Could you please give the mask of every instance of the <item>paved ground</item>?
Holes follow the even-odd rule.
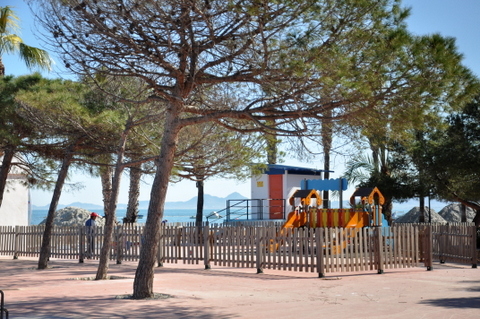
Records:
[[[384,274],[370,273],[335,273],[321,279],[314,273],[289,272],[269,270],[257,275],[255,269],[235,269],[215,266],[210,270],[204,270],[202,265],[167,264],[156,270],[154,290],[159,293],[171,295],[169,299],[145,300],[118,299],[118,297],[131,294],[136,263],[126,262],[121,265],[111,264],[109,274],[121,278],[103,281],[79,280],[94,277],[98,263],[94,261],[87,261],[83,264],[69,260],[51,260],[51,268],[43,271],[36,270],[37,258],[23,258],[14,261],[11,257],[0,257],[0,288],[5,294],[5,304],[11,318],[243,318],[401,318],[405,319],[422,318],[480,318],[480,269],[473,269],[467,266],[434,264],[434,271],[427,271],[423,268],[386,270]]]

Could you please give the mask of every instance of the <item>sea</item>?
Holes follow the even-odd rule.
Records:
[[[165,209],[163,220],[170,223],[182,223],[195,222],[196,209]],[[396,217],[400,217],[406,213],[412,208],[418,205],[418,200],[411,200],[404,203],[394,203],[394,207],[393,212]],[[31,213],[30,221],[30,225],[37,225],[45,219],[48,213],[48,210],[33,209]],[[437,212],[450,203],[440,202],[432,200],[431,205],[432,209]],[[147,209],[140,209],[138,223],[146,223]],[[126,209],[117,209],[116,214],[118,221],[122,221],[126,214]],[[204,209],[204,221],[206,221],[205,215],[206,217],[215,210],[212,209]],[[220,223],[224,221],[224,218],[209,221],[213,223]],[[103,215],[103,210],[99,210],[95,209],[95,211],[101,215]],[[346,201],[343,207],[348,207],[348,203]],[[426,206],[428,206],[428,202],[426,201]]]
[[[195,222],[196,209],[171,209],[169,210],[165,210],[163,220],[167,222],[178,223]],[[31,210],[30,225],[37,225],[43,221],[46,217],[48,213],[48,210]],[[139,216],[142,217],[138,219],[138,223],[145,223],[147,216],[147,209],[139,209]],[[126,209],[118,209],[116,212],[117,220],[121,222],[126,213]],[[204,210],[204,217],[212,212],[209,210]],[[95,210],[98,214],[103,215],[103,210]]]

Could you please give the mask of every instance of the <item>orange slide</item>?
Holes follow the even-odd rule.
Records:
[[[282,227],[278,233],[277,232],[277,237],[285,235],[288,229],[295,228],[297,228],[303,226],[307,223],[307,214],[305,211],[301,212],[295,211],[291,211],[288,215],[286,222],[282,225]],[[274,244],[274,240],[271,240],[270,246],[269,249],[270,252],[276,251],[283,243],[283,241],[278,242]]]
[[[347,248],[348,241],[352,238],[356,237],[357,233],[362,228],[369,225],[369,217],[367,212],[360,210],[356,210],[344,228],[354,228],[350,233],[345,240],[339,240],[339,243],[335,244],[331,247],[331,254],[338,254]]]

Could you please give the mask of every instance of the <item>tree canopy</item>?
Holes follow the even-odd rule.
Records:
[[[457,201],[476,210],[477,214],[474,220],[476,224],[480,226],[480,119],[480,97],[478,95],[459,112],[450,115],[445,122],[446,128],[442,130],[437,130],[425,136],[425,143],[417,151],[424,158],[422,168],[426,179],[431,186],[436,196],[446,200]]]

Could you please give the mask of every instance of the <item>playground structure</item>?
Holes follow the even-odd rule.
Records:
[[[317,190],[297,190],[289,200],[289,204],[293,206],[294,210],[288,214],[287,220],[281,228],[304,227],[308,227],[312,228],[321,227],[333,227],[360,228],[370,226],[382,226],[386,220],[383,217],[381,205],[385,202],[384,197],[376,187],[374,188],[358,188],[352,195],[350,199],[351,208],[347,209],[326,209],[320,208],[322,200]]]
[[[348,242],[349,238],[356,236],[357,231],[364,227],[389,226],[383,215],[381,205],[385,202],[384,198],[378,188],[359,188],[354,192],[350,198],[351,209],[328,209],[320,208],[322,200],[318,191],[314,189],[308,190],[297,190],[289,199],[289,203],[294,209],[289,213],[285,222],[277,234],[277,237],[282,237],[287,235],[291,229],[296,228],[338,227],[351,229],[347,238],[339,241],[334,246],[333,253],[337,253],[344,249]],[[283,243],[281,240],[270,244],[270,251],[278,250]]]

